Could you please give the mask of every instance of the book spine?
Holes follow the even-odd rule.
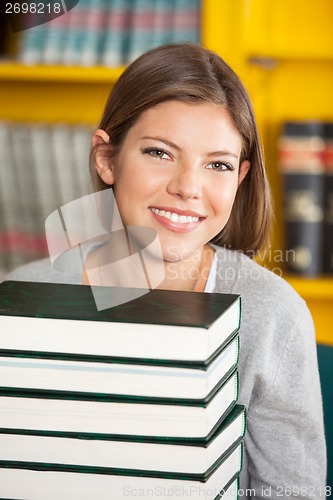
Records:
[[[174,0],[174,8],[171,26],[172,26],[171,41],[172,43],[183,42],[191,42],[195,43],[200,41],[200,0]]]
[[[94,0],[91,4],[87,14],[85,34],[82,44],[82,50],[80,58],[80,64],[83,66],[95,66],[100,62],[103,42],[104,42],[107,8],[108,6],[106,0]]]
[[[17,223],[19,212],[17,204],[18,198],[16,192],[16,184],[17,182],[11,145],[11,131],[9,123],[2,121],[0,124],[0,153],[1,157],[0,170],[0,211],[1,215],[0,220],[0,272],[4,275],[10,269],[20,263],[19,253],[18,252],[21,246],[21,240],[20,229]]]
[[[46,37],[47,29],[47,23],[36,26],[33,25],[33,17],[37,14],[30,13],[25,14],[27,22],[27,27],[22,33],[19,46],[19,52],[18,57],[21,62],[30,65],[41,63],[43,60],[43,54]]]
[[[64,51],[62,61],[63,64],[68,65],[79,65],[85,37],[85,35],[87,28],[87,21],[89,17],[89,13],[91,8],[92,0],[80,0],[78,4],[72,9],[65,14],[68,16],[68,26],[67,35],[64,46]]]
[[[20,232],[22,241],[22,256],[25,261],[37,259],[46,255],[46,249],[45,245],[40,246],[39,243],[42,226],[38,223],[37,188],[36,180],[34,175],[33,156],[31,144],[31,136],[30,131],[31,125],[25,124],[12,124],[12,145],[14,165],[16,172],[16,198],[18,199],[19,207],[17,214],[17,222],[21,228]]]
[[[50,148],[52,138],[50,131],[50,126],[42,123],[32,125],[30,129],[31,137],[31,142],[33,154],[34,173],[37,187],[38,213],[38,222],[41,228],[40,238],[44,241],[45,237],[44,232],[44,223],[47,216],[59,206],[59,192],[57,179],[55,174],[54,159],[53,155],[50,155],[50,149],[52,152],[52,147]]]
[[[324,194],[325,202],[324,225],[324,250],[323,254],[324,266],[323,270],[325,274],[333,274],[333,122],[325,124],[325,141],[326,145],[325,152],[325,189]]]
[[[50,128],[51,142],[51,151],[54,157],[54,173],[59,189],[59,206],[75,200],[80,194],[76,186],[76,172],[74,168],[74,160],[72,138],[72,126],[63,123],[53,124]]]
[[[126,63],[130,63],[152,47],[152,28],[154,21],[154,3],[148,0],[133,0],[129,22],[129,36],[127,52],[125,58]]]
[[[156,0],[154,3],[154,7],[152,19],[151,33],[151,39],[150,48],[154,48],[161,45],[171,43],[172,41],[172,25],[174,14],[174,2],[167,0]]]
[[[73,173],[74,181],[74,186],[76,197],[81,197],[87,195],[91,190],[89,172],[89,159],[90,155],[91,139],[93,131],[89,126],[80,125],[76,125],[71,128],[72,158],[72,165],[71,169]]]
[[[89,152],[91,141],[92,129],[87,126],[71,126],[61,123],[52,125],[38,124],[19,124],[0,121],[0,155],[2,159],[0,167],[0,276],[4,278],[9,271],[22,264],[48,255],[44,226],[45,218],[55,209],[88,193],[89,181]]]
[[[68,14],[66,13],[50,21],[46,24],[45,39],[44,48],[42,52],[42,62],[46,64],[51,65],[61,64],[62,60],[62,56],[65,44],[65,40],[67,35],[68,25]]]
[[[283,132],[279,140],[279,165],[283,180],[284,214],[286,262],[287,271],[301,275],[316,276],[322,272],[322,234],[324,199],[324,163],[323,159],[324,149],[324,142],[322,134],[322,124],[318,122],[289,122],[284,125]]]
[[[110,0],[106,23],[106,30],[102,52],[102,64],[109,67],[116,67],[125,63],[125,55],[127,50],[128,34],[128,28],[130,12],[129,0]]]

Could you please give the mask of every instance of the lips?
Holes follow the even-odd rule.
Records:
[[[177,209],[177,211],[173,211],[176,209],[168,208],[163,208],[149,207],[155,219],[156,219],[165,227],[170,230],[178,232],[186,232],[194,230],[204,219],[204,217],[192,211],[188,211]]]

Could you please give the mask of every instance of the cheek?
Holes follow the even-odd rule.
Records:
[[[237,191],[237,186],[238,188],[237,182],[232,182],[225,185],[215,186],[211,197],[212,203],[216,214],[228,216],[230,215]]]

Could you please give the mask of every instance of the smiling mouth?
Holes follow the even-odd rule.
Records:
[[[152,207],[150,207],[150,210],[155,214],[161,217],[164,217],[175,223],[182,224],[186,224],[198,222],[203,219],[203,217],[186,215],[180,215],[174,212],[162,210]]]

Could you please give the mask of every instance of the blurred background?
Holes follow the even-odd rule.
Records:
[[[47,255],[44,227],[45,218],[58,207],[90,192],[88,170],[91,133],[97,125],[110,89],[128,63],[150,48],[163,44],[184,41],[198,42],[220,54],[240,75],[252,98],[264,147],[268,173],[274,198],[276,216],[271,246],[257,261],[289,281],[306,301],[315,321],[328,443],[329,473],[328,484],[333,484],[333,215],[333,0],[181,0],[80,0],[70,11],[69,2],[40,2],[44,7],[38,16],[25,7],[29,2],[14,2],[18,9],[5,13],[3,1],[0,22],[0,279],[18,265]]]

